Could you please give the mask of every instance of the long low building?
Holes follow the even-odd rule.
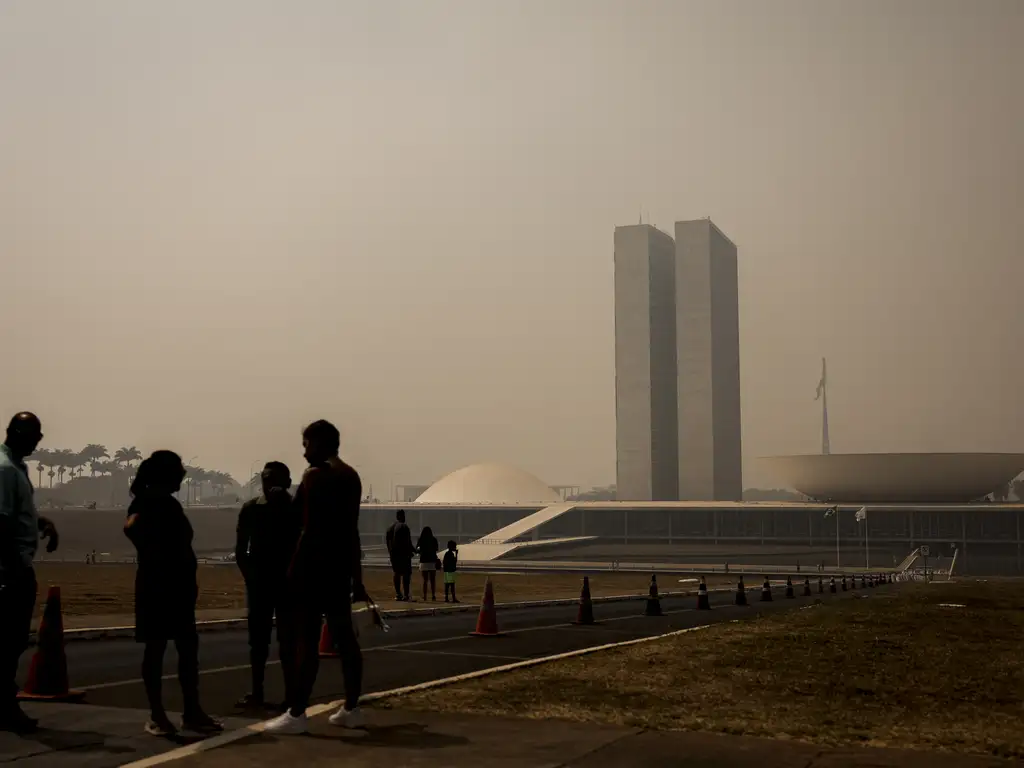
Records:
[[[753,562],[783,558],[835,564],[837,547],[846,564],[876,563],[880,567],[892,566],[922,544],[946,556],[958,549],[958,571],[982,574],[1024,574],[1024,505],[984,503],[902,503],[852,504],[762,502],[566,502],[540,480],[514,467],[489,464],[466,467],[439,480],[411,504],[364,505],[360,524],[367,540],[380,542],[402,508],[415,535],[427,525],[442,543],[451,538],[459,543],[463,560],[568,559],[636,559],[664,562],[666,557],[697,563],[694,557]]]

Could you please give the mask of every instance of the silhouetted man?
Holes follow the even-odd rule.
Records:
[[[318,647],[324,614],[341,659],[345,688],[345,703],[329,720],[331,724],[352,728],[362,725],[362,714],[358,706],[362,682],[362,657],[351,616],[352,601],[367,599],[362,580],[361,551],[358,521],[362,487],[358,473],[338,457],[340,437],[336,426],[321,420],[309,425],[303,433],[305,456],[310,465],[296,493],[295,506],[301,517],[301,530],[286,580],[285,615],[279,627],[282,638],[282,654],[295,662],[286,680],[288,710],[267,724],[265,730],[270,733],[297,734],[307,731],[306,712],[318,671]]]
[[[414,549],[410,530],[406,522],[405,510],[401,509],[397,511],[396,521],[389,528],[386,534],[386,542],[393,573],[393,582],[397,601],[410,601],[410,587]]]
[[[235,556],[246,585],[252,690],[237,703],[242,707],[262,706],[264,702],[264,680],[275,614],[279,624],[285,580],[298,535],[298,522],[288,490],[291,486],[290,470],[284,463],[273,461],[266,464],[261,474],[262,495],[245,503],[240,510],[236,532]],[[287,665],[290,660],[282,657],[282,664]]]
[[[33,498],[33,489],[24,460],[35,451],[43,436],[40,421],[34,414],[23,412],[15,415],[7,427],[5,443],[0,446],[0,625],[0,730],[24,733],[35,730],[38,722],[27,715],[18,705],[16,677],[19,658],[27,646],[35,602],[37,587],[33,564],[40,537],[48,539],[47,552],[54,552],[60,539],[52,522],[38,515]]]

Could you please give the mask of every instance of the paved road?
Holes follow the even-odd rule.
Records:
[[[733,607],[731,594],[712,593],[713,611],[696,611],[694,597],[663,599],[664,618],[643,617],[644,601],[596,604],[597,626],[573,626],[575,605],[501,611],[498,616],[503,637],[483,639],[467,635],[475,627],[475,612],[392,620],[390,632],[371,631],[362,637],[365,654],[365,692],[369,693],[600,644],[660,634],[671,630],[751,616],[756,612],[777,612],[809,604],[814,599],[848,598],[853,593],[814,595],[810,598],[783,599],[783,588],[775,587],[775,601],[761,604],[758,589],[747,590],[751,608]],[[86,703],[123,708],[146,708],[145,694],[138,676],[142,647],[129,640],[106,640],[68,644],[67,651],[72,686],[88,688]],[[248,650],[245,631],[225,630],[201,635],[202,697],[210,713],[223,716],[240,714],[233,704],[249,687]],[[337,699],[343,691],[339,661],[323,659],[315,693],[316,702]],[[174,650],[169,650],[164,671],[172,678],[165,682],[164,696],[169,709],[180,710],[180,694],[173,676],[176,662]],[[268,668],[267,691],[270,700],[283,698],[279,664]],[[887,588],[862,591],[873,595]],[[23,673],[30,654],[23,656]]]

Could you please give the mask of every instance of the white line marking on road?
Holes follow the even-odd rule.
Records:
[[[522,661],[531,657],[505,655],[485,654],[480,654],[469,652],[444,651],[408,648],[394,648],[392,649],[384,649],[392,652],[399,653],[426,654],[432,656],[443,656],[472,658],[495,659],[510,661]]]
[[[462,640],[468,638],[468,633],[440,638],[434,638],[363,648],[362,653],[408,648]],[[559,622],[561,623],[499,630],[505,635],[564,628],[575,628],[571,622]],[[79,690],[90,691],[107,689],[131,685],[137,685],[145,682],[140,678],[106,682],[85,686],[78,686]],[[250,664],[240,664],[200,670],[200,675],[210,675],[250,669]],[[603,618],[601,623],[643,618],[643,613],[624,616]],[[664,612],[664,616],[693,612],[688,608]],[[162,675],[162,680],[177,680],[177,673]],[[267,666],[279,664],[279,660],[267,661]]]
[[[549,656],[530,659],[418,684],[362,696],[360,702],[369,702],[420,691],[500,673],[617,648],[635,645],[702,630],[709,628],[713,624],[707,624],[652,636],[605,644]],[[149,768],[215,749],[262,732],[270,720],[235,730],[161,754],[123,765],[122,768]],[[312,706],[307,709],[307,716],[316,717],[338,708],[343,703],[339,701]],[[740,620],[732,620],[726,623],[734,623]]]

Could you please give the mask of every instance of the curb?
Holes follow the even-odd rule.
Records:
[[[65,643],[115,639],[134,638],[134,625],[111,627],[70,629],[64,631]],[[466,604],[454,607],[399,609],[382,611],[381,615],[387,620],[424,617],[479,611],[479,605]],[[496,603],[495,609],[511,610],[577,605],[580,598],[561,598],[557,599]],[[200,633],[238,629],[246,626],[247,618],[237,618],[201,621],[197,622],[197,629]],[[592,597],[592,603],[609,603],[647,600],[647,595],[630,595]],[[659,593],[659,598],[670,598],[694,596],[697,591],[669,591]],[[708,589],[709,592],[733,592],[733,587]],[[29,641],[29,647],[36,646],[36,632],[32,631]]]

